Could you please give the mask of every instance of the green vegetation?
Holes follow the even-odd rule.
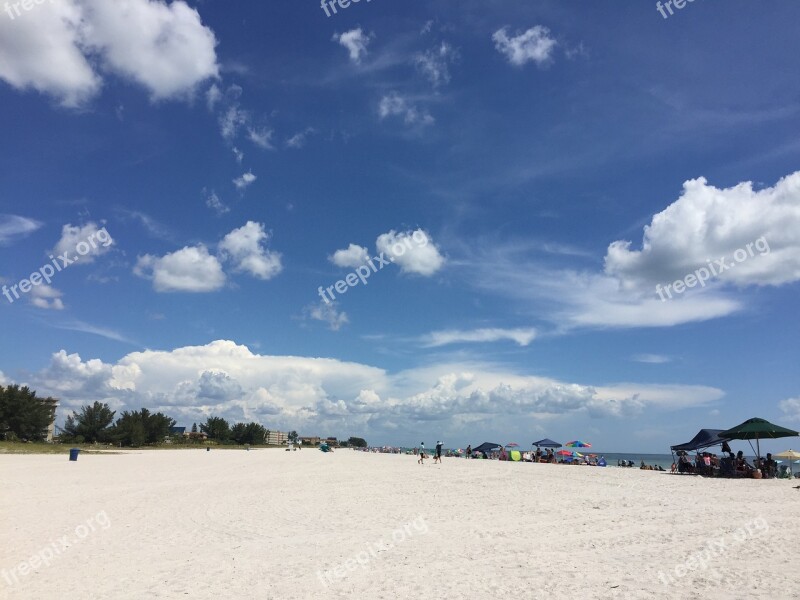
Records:
[[[36,398],[36,392],[18,385],[10,385],[4,388],[0,386],[0,438],[9,441],[25,440],[34,441],[43,441],[47,439],[48,430],[54,419],[56,402],[53,398]]]
[[[64,425],[62,437],[80,442],[93,443],[98,442],[103,443],[111,441],[111,434],[110,427],[113,421],[115,412],[110,410],[107,404],[96,402],[91,406],[84,406],[79,413],[68,416]]]

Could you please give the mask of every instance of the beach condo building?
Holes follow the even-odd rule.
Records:
[[[322,439],[318,436],[300,436],[299,439],[303,446],[316,446],[320,445]]]
[[[334,447],[338,447],[338,441],[336,437],[327,437],[325,441],[328,445],[329,446]]]
[[[55,430],[56,420],[56,414],[59,403],[59,399],[49,398],[41,398],[42,403],[50,407],[52,411],[52,419],[47,429],[46,442],[51,443],[54,441]]]
[[[288,441],[288,432],[273,431],[269,431],[267,438],[267,443],[270,445],[285,445]]]

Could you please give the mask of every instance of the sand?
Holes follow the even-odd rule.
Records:
[[[0,598],[29,599],[78,597],[104,599],[185,598],[240,598],[293,599],[330,598],[396,599],[523,598],[571,599],[798,598],[796,542],[800,539],[800,492],[789,481],[711,480],[630,469],[600,468],[455,459],[418,466],[414,456],[372,454],[348,451],[217,450],[132,451],[117,455],[81,455],[76,463],[61,455],[0,455]]]

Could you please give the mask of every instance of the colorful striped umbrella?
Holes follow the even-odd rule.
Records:
[[[583,441],[575,440],[577,441],[572,441],[565,444],[566,447],[581,448],[590,448],[592,444],[581,442]]]

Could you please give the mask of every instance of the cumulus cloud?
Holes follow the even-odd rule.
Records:
[[[458,53],[452,46],[443,41],[439,46],[422,53],[415,55],[413,61],[418,70],[427,78],[434,87],[449,83],[450,79],[449,65],[453,63],[458,57]]]
[[[513,329],[493,328],[480,328],[472,330],[447,330],[435,331],[423,336],[422,340],[424,347],[437,347],[451,344],[464,343],[484,343],[511,340],[522,346],[528,346],[536,336],[536,330],[532,328],[517,328]]]
[[[11,243],[27,236],[41,228],[42,223],[36,220],[30,218],[14,215],[0,215],[0,245],[5,245]]]
[[[250,171],[249,171],[234,179],[233,182],[236,188],[241,191],[245,190],[248,187],[258,178]]]
[[[60,0],[33,9],[14,19],[0,18],[0,55],[5,57],[0,63],[0,78],[18,90],[32,89],[53,96],[65,107],[79,107],[98,93],[104,83],[100,72],[112,74],[147,88],[153,100],[188,97],[201,82],[217,76],[219,70],[215,51],[216,39],[212,31],[202,23],[199,13],[181,0],[169,4],[147,0],[127,0],[123,2],[107,2],[103,0]]]
[[[45,310],[64,310],[64,305],[61,299],[62,293],[58,290],[46,284],[32,287],[29,298],[32,305]]]
[[[100,228],[95,222],[89,222],[81,226],[66,224],[62,227],[61,237],[53,249],[52,254],[60,256],[66,253],[77,261],[72,264],[90,264],[98,257],[109,252],[113,243],[113,239],[105,227]]]
[[[366,263],[370,257],[367,248],[352,243],[345,249],[340,249],[334,252],[334,254],[328,257],[329,261],[338,266],[344,268],[356,268]]]
[[[464,258],[457,263],[474,286],[492,293],[499,293],[533,306],[562,330],[577,327],[667,327],[733,315],[746,307],[749,298],[741,289],[750,286],[782,286],[800,281],[800,171],[781,179],[775,186],[756,190],[749,181],[727,188],[715,188],[702,178],[685,182],[682,196],[653,218],[645,228],[641,249],[632,249],[632,241],[613,241],[606,252],[604,271],[560,269],[548,265],[536,256],[536,246],[526,242],[487,240],[461,247]],[[657,288],[686,278],[688,274],[695,278],[683,293],[657,294]],[[717,271],[702,286],[695,275],[700,269],[712,270]]]
[[[372,36],[364,33],[361,27],[353,29],[341,34],[334,34],[332,41],[337,42],[348,50],[350,60],[354,63],[360,63],[363,56],[367,54],[367,48],[371,40]]]
[[[147,88],[155,100],[184,96],[192,92],[199,83],[219,75],[215,49],[217,43],[214,33],[204,25],[198,11],[179,0],[174,1],[169,4],[144,0],[127,0],[123,2],[108,2],[104,0],[80,0],[86,9],[84,16],[88,24],[84,31],[85,41],[88,46],[103,56],[106,68]]]
[[[395,92],[383,96],[379,102],[378,112],[381,119],[394,116],[402,118],[407,125],[419,125],[424,126],[431,125],[436,121],[426,110],[422,110]]]
[[[280,253],[269,250],[266,246],[270,236],[266,232],[263,224],[248,221],[245,225],[232,231],[223,238],[219,245],[219,249],[223,258],[233,263],[236,271],[245,272],[259,279],[268,280],[280,273],[282,269],[281,257]]]
[[[496,49],[505,56],[510,63],[516,66],[522,66],[529,62],[534,62],[540,67],[546,65],[551,59],[553,51],[557,44],[556,40],[551,37],[549,29],[543,26],[538,25],[509,38],[507,26],[498,30],[492,36]]]
[[[727,282],[738,285],[779,285],[800,281],[800,170],[780,180],[775,186],[755,191],[752,182],[744,182],[732,187],[720,189],[710,185],[703,177],[685,182],[680,198],[654,217],[645,228],[641,250],[632,250],[630,241],[615,241],[609,247],[605,259],[605,272],[619,280],[628,289],[672,282],[709,265],[721,271],[710,284]],[[732,267],[722,270],[720,265],[714,267],[714,262],[721,258]]]
[[[138,258],[134,271],[136,275],[152,280],[154,289],[159,292],[188,292],[199,293],[215,291],[223,287],[226,280],[220,261],[214,256],[210,254],[204,245],[187,247],[159,258],[148,254]]]
[[[414,231],[400,232],[390,231],[379,236],[376,241],[376,248],[378,252],[382,252],[391,257],[392,261],[400,267],[402,272],[411,273],[428,277],[439,271],[445,265],[445,259],[428,234],[419,228]]]
[[[63,350],[54,354],[48,367],[33,375],[31,383],[40,393],[60,397],[65,408],[76,408],[93,400],[103,401],[120,410],[145,406],[191,423],[213,414],[234,420],[257,419],[268,426],[298,429],[333,425],[384,432],[396,427],[415,428],[428,421],[449,422],[457,418],[462,422],[481,417],[539,415],[566,416],[582,414],[597,418],[625,418],[653,408],[672,410],[679,407],[704,406],[721,398],[720,390],[699,386],[678,386],[635,384],[594,387],[508,372],[486,364],[437,364],[392,374],[370,365],[323,358],[260,355],[231,341],[217,340],[206,345],[177,348],[170,351],[145,351],[130,353],[114,364],[95,359],[87,360]]]

